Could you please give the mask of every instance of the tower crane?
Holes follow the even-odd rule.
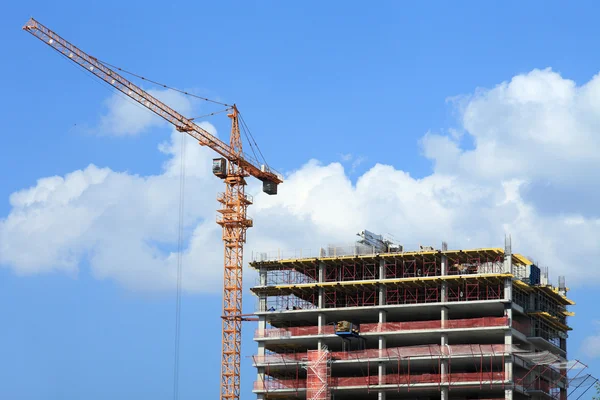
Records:
[[[246,177],[253,176],[263,182],[263,191],[271,196],[277,194],[277,185],[283,182],[283,177],[267,165],[262,165],[253,157],[243,152],[240,131],[238,107],[234,105],[230,107],[228,115],[231,121],[230,143],[228,145],[199,126],[191,119],[185,117],[128,80],[104,63],[84,52],[32,18],[22,28],[27,31],[87,71],[175,126],[178,132],[185,133],[198,140],[199,144],[213,149],[220,157],[213,159],[212,171],[225,182],[225,192],[218,195],[217,200],[222,206],[218,211],[217,223],[222,227],[222,239],[224,243],[224,271],[222,333],[222,351],[220,399],[225,400],[238,400],[240,391],[241,322],[245,319],[242,313],[242,284],[243,246],[246,240],[246,230],[253,226],[253,220],[247,217],[247,207],[252,204],[252,198],[245,194]]]

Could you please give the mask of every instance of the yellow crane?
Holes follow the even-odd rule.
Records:
[[[270,195],[277,194],[277,185],[284,182],[281,175],[242,151],[238,108],[234,105],[230,107],[228,116],[231,120],[230,144],[228,145],[185,117],[128,80],[104,63],[84,52],[32,18],[22,28],[30,33],[81,67],[172,124],[179,131],[187,134],[198,140],[199,144],[211,148],[222,157],[213,160],[212,172],[225,181],[225,192],[218,195],[217,200],[222,205],[216,222],[222,227],[222,239],[224,243],[224,275],[222,329],[221,400],[238,400],[240,391],[241,323],[244,319],[242,312],[242,286],[243,246],[246,240],[246,230],[253,226],[253,220],[247,217],[247,208],[252,202],[251,196],[245,195],[246,177],[253,176],[263,182],[263,191]]]

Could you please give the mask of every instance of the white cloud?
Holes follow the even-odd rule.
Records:
[[[460,137],[452,134],[447,136],[428,134],[424,139],[425,155],[436,163],[436,172],[452,173],[467,177],[490,181],[518,178],[530,181],[541,180],[555,184],[583,182],[600,166],[600,158],[596,150],[600,147],[600,125],[600,75],[596,75],[586,84],[579,86],[548,68],[516,76],[509,82],[504,82],[489,90],[478,89],[473,95],[457,100],[462,110],[462,125],[474,143],[474,148],[469,150],[460,149]]]
[[[591,335],[585,338],[582,343],[580,348],[581,348],[582,353],[586,355],[591,358],[600,358],[600,331],[597,330],[596,335]],[[600,321],[595,321],[595,325],[600,329]]]
[[[145,108],[123,94],[119,93],[112,96],[105,101],[105,105],[107,108],[107,113],[101,117],[100,124],[97,130],[102,133],[123,136],[138,134],[150,128],[168,124],[163,119],[150,112]],[[148,90],[148,93],[184,115],[190,115],[192,105],[188,97],[172,91]]]
[[[319,245],[350,243],[361,229],[393,234],[408,248],[423,244],[437,245],[444,239],[454,248],[502,246],[504,233],[512,234],[514,251],[531,255],[551,269],[551,276],[568,275],[569,284],[600,282],[593,268],[599,256],[600,218],[572,202],[570,209],[548,212],[530,190],[542,181],[559,191],[572,190],[572,184],[591,169],[600,167],[600,157],[591,150],[600,148],[599,136],[592,134],[600,116],[600,77],[580,87],[549,70],[535,70],[489,90],[478,90],[475,95],[457,100],[462,113],[461,126],[445,135],[427,133],[422,141],[425,156],[435,163],[434,173],[420,180],[390,166],[376,164],[353,183],[341,163],[323,165],[313,159],[289,174],[276,197],[262,194],[258,183],[253,180],[247,190],[256,197],[249,215],[256,221],[248,236],[247,259],[250,251],[272,251],[305,248],[316,252]],[[63,177],[43,178],[33,187],[11,195],[11,213],[0,222],[0,263],[23,275],[60,270],[75,275],[80,264],[87,262],[94,275],[139,290],[159,290],[172,287],[175,281],[180,134],[173,132],[170,141],[160,148],[171,156],[160,175],[142,177],[91,166]],[[187,147],[186,244],[184,255],[185,290],[220,291],[223,254],[219,227],[215,224],[216,193],[222,190],[222,183],[210,173],[211,151],[194,143]],[[124,125],[123,132],[139,131],[134,119]],[[583,187],[576,193],[594,196],[593,190]],[[137,122],[147,129],[149,123],[143,118]],[[355,157],[341,156],[347,163]],[[120,119],[113,113],[108,118]]]
[[[340,159],[344,164],[349,163],[350,165],[349,174],[353,174],[360,165],[364,163],[367,159],[367,157],[365,156],[360,155],[356,156],[350,153],[346,153],[348,154],[342,154],[340,155]]]

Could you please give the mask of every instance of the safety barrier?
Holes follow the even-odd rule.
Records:
[[[513,319],[511,326],[518,331],[522,333],[527,336],[531,336],[531,324],[528,322],[521,322]]]
[[[377,332],[389,332],[415,330],[438,329],[456,329],[467,328],[508,326],[508,319],[505,317],[484,317],[480,318],[463,319],[440,321],[442,320],[426,321],[396,322],[364,324],[360,325],[360,333]]]
[[[372,349],[353,351],[347,351],[331,352],[331,357],[333,361],[380,359],[392,359],[416,357],[429,357],[433,358],[444,357],[473,356],[473,357],[490,356],[499,356],[504,354],[521,353],[525,351],[512,345],[498,344],[468,344],[466,345],[454,345],[444,346],[436,345],[414,346],[397,347],[384,349]],[[307,360],[307,353],[294,353],[292,354],[268,354],[263,356],[253,355],[254,362],[258,364],[296,364]]]
[[[436,384],[437,385],[446,383],[449,384],[476,382],[477,383],[485,383],[502,382],[506,379],[504,372],[473,372],[471,373],[429,374],[410,375],[406,374],[388,374],[383,376],[382,384],[387,385],[394,385],[410,387],[412,385]],[[254,384],[254,390],[259,391],[264,391],[292,389],[295,390],[306,389],[306,379],[268,379],[263,382],[258,380]],[[331,377],[329,386],[337,388],[360,387],[379,385],[379,376],[374,376],[352,377]]]
[[[381,332],[390,332],[435,329],[455,329],[468,328],[508,326],[508,317],[484,317],[482,318],[460,319],[443,321],[439,320],[427,321],[394,322],[382,323],[376,323],[360,324],[360,333]],[[256,338],[287,338],[297,336],[303,336],[325,334],[335,334],[333,325],[327,325],[322,327],[319,333],[319,326],[313,326],[282,328],[272,328],[261,330],[256,330],[255,335]]]
[[[324,334],[335,334],[333,325],[322,326],[320,334],[319,331],[319,327],[317,326],[294,327],[286,328],[271,328],[262,330],[256,330],[255,337],[260,338],[285,338],[295,336],[302,336]]]

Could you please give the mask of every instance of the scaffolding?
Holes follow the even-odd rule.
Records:
[[[269,291],[254,287],[254,292],[258,294],[267,293],[272,295],[266,296],[266,301],[259,304],[258,312],[277,311],[283,311],[318,308],[318,298],[319,288],[323,286],[323,303],[322,308],[336,308],[359,307],[382,305],[396,305],[430,303],[475,301],[482,300],[500,300],[504,298],[504,285],[499,278],[489,277],[485,279],[462,279],[458,281],[451,281],[447,285],[446,294],[443,298],[440,282],[414,280],[416,281],[390,282],[383,286],[384,292],[383,303],[380,303],[379,292],[380,286],[373,284],[339,285],[331,286],[315,284],[308,287],[293,286],[280,288],[275,291]]]
[[[477,318],[443,320],[412,321],[400,322],[372,323],[364,323],[359,326],[361,334],[389,332],[398,332],[441,329],[463,329],[489,327],[507,327],[509,322],[507,317],[483,317]],[[255,332],[255,338],[288,338],[302,336],[325,335],[331,335],[335,334],[333,325],[321,326],[300,326],[285,328],[277,328],[257,329]]]
[[[548,351],[526,353],[518,354],[516,357],[522,360],[524,366],[529,366],[525,373],[515,377],[515,385],[525,392],[540,391],[557,400],[562,400],[567,398],[569,386],[578,379],[587,366],[578,360],[573,360],[569,361]],[[579,370],[579,372],[573,376],[569,377],[569,373],[574,370]]]
[[[306,365],[307,373],[306,385],[307,391],[306,400],[330,400],[331,396],[330,388],[331,372],[331,365],[330,367],[331,358],[330,353],[325,345],[321,349],[308,351],[307,356],[308,360]]]
[[[313,257],[282,259],[279,251],[275,257],[267,256],[263,253],[258,253],[260,257],[255,257],[250,266],[266,273],[267,280],[260,285],[276,285],[309,283],[318,281],[318,271],[319,263],[324,263],[324,274],[323,281],[328,282],[362,281],[366,280],[450,276],[456,275],[460,276],[511,273],[504,270],[504,253],[502,249],[485,249],[467,250],[406,252],[379,254],[369,251],[363,252],[349,252],[344,249],[322,252]],[[529,261],[521,255],[512,255],[514,265],[524,266]],[[442,275],[442,260],[445,255],[447,262],[446,273]],[[384,270],[380,272],[381,261]],[[293,252],[297,257],[299,252]]]
[[[266,374],[273,374],[262,381],[256,381],[254,387],[256,391],[307,391],[307,399],[325,399],[323,389],[325,382],[329,382],[329,388],[336,389],[347,387],[364,387],[368,389],[374,386],[382,386],[388,389],[401,389],[412,390],[434,386],[439,389],[442,385],[449,387],[478,387],[499,385],[503,388],[508,381],[504,369],[504,362],[507,357],[526,352],[516,346],[502,344],[478,345],[454,345],[446,346],[434,345],[361,350],[357,351],[335,352],[313,350],[303,354],[274,354],[262,356],[254,356],[254,363],[267,368]],[[370,367],[360,369],[366,373],[362,376],[340,377],[331,377],[330,365],[345,362],[358,362],[369,365],[383,362],[387,364],[391,372],[382,376],[370,374]],[[420,360],[432,360],[436,370],[431,373],[411,372],[411,364]],[[453,371],[452,360],[472,359],[472,366],[476,371]],[[448,372],[444,374],[440,373],[440,366],[442,361],[448,362]],[[306,378],[300,377],[301,368],[306,368],[308,372]],[[283,373],[276,367],[282,367],[289,372]],[[275,367],[274,372],[269,371],[269,367]]]

